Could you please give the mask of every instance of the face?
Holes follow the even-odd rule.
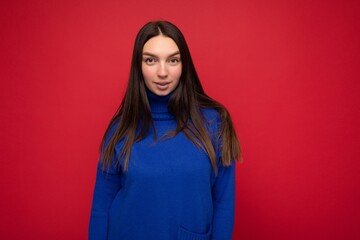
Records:
[[[182,65],[179,50],[175,42],[171,38],[161,35],[159,35],[148,40],[145,44],[143,48],[142,63],[142,73],[144,77],[145,84],[150,91],[159,96],[165,96],[172,92],[178,85],[182,70]]]

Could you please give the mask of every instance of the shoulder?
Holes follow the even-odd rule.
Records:
[[[221,118],[220,114],[216,109],[212,108],[201,108],[201,112],[203,116],[204,119],[203,119],[205,126],[209,132],[212,137],[216,136],[219,134],[221,122]]]
[[[108,145],[111,141],[117,141],[114,146],[115,154],[118,154],[119,150],[120,149],[122,145],[121,143],[122,143],[124,139],[114,140],[112,139],[114,138],[118,139],[117,135],[118,133],[119,135],[118,130],[121,124],[120,119],[119,117],[115,117],[115,118],[111,120],[107,128],[103,137],[101,150],[103,151]]]
[[[222,144],[221,135],[221,116],[219,112],[214,108],[202,108],[201,111],[203,115],[204,119],[204,123],[213,144],[216,155],[217,162],[219,163],[221,154],[221,148]]]
[[[217,125],[221,123],[221,117],[219,112],[214,108],[201,108],[201,112],[204,118],[204,120],[206,123],[207,124],[213,125],[213,124]]]
[[[208,119],[218,119],[220,116],[219,112],[214,108],[201,108],[201,111],[205,118]]]
[[[112,137],[115,133],[115,132],[119,126],[119,119],[117,118],[115,118],[111,120],[105,132],[104,138],[105,142],[104,140],[105,145],[107,145]]]
[[[105,167],[103,164],[105,150],[112,140],[114,142],[113,138],[120,124],[118,120],[118,118],[113,118],[108,125],[103,137],[103,138],[100,151],[100,159],[98,167],[105,172],[114,174],[118,172],[118,162],[119,152],[117,148],[118,148],[119,142],[111,146],[114,146],[112,150],[111,162],[109,167]]]

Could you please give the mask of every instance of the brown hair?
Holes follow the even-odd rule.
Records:
[[[221,142],[221,150],[222,154],[221,161],[224,166],[229,166],[232,159],[241,159],[241,153],[239,144],[230,115],[224,106],[206,95],[199,79],[192,61],[191,55],[183,35],[177,27],[171,23],[166,21],[157,21],[148,23],[141,28],[136,37],[133,52],[129,79],[127,89],[124,97],[119,107],[111,121],[103,137],[100,149],[103,169],[111,167],[115,146],[120,140],[124,140],[123,149],[117,161],[119,167],[120,160],[124,158],[124,170],[127,170],[132,146],[134,143],[144,138],[151,126],[155,130],[148,100],[143,76],[141,66],[143,45],[151,38],[161,34],[174,40],[179,49],[182,65],[182,71],[178,86],[173,92],[168,105],[170,113],[174,115],[177,125],[175,130],[167,133],[167,137],[172,137],[182,131],[186,136],[190,140],[198,147],[203,149],[209,157],[215,173],[217,173],[216,156],[213,144],[208,131],[205,126],[201,108],[212,108],[218,111],[221,118],[218,138]],[[114,132],[107,142],[107,139],[110,129],[118,124]]]

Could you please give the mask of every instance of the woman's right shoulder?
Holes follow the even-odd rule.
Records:
[[[112,119],[108,125],[103,137],[103,145],[106,146],[110,141],[113,136],[118,128],[120,124],[120,117],[116,117]]]
[[[117,130],[120,125],[120,123],[119,118],[113,118],[108,125],[103,137],[101,148],[100,159],[98,167],[108,173],[114,173],[118,172],[117,163],[118,156],[120,156],[121,149],[121,141],[117,142],[114,147],[113,152],[112,160],[110,168],[104,168],[102,160],[102,155],[110,142],[112,138],[116,133]]]

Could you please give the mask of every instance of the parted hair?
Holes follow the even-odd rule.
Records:
[[[223,105],[211,98],[205,93],[195,69],[187,44],[183,35],[179,29],[173,24],[167,21],[154,21],[146,24],[141,28],[136,37],[133,51],[129,78],[127,88],[125,94],[102,139],[100,149],[100,157],[103,169],[110,168],[115,152],[115,146],[119,141],[123,141],[123,147],[120,156],[116,159],[118,167],[120,167],[120,161],[124,161],[123,171],[127,171],[129,162],[131,149],[134,143],[144,138],[151,127],[156,133],[148,99],[147,92],[142,71],[142,61],[143,47],[148,40],[156,36],[161,35],[171,38],[177,45],[179,49],[182,66],[182,72],[178,85],[171,95],[168,105],[169,112],[174,116],[177,126],[174,130],[167,133],[166,137],[171,138],[181,132],[199,148],[203,149],[209,157],[212,166],[215,173],[217,173],[217,163],[215,149],[209,133],[205,126],[205,120],[201,110],[203,108],[210,108],[214,109],[219,113],[220,119],[220,124],[218,134],[218,139],[221,144],[221,163],[225,166],[229,166],[232,160],[236,160],[241,159],[241,152],[240,147],[232,121],[228,111]],[[110,129],[116,125],[115,131],[107,141]]]

